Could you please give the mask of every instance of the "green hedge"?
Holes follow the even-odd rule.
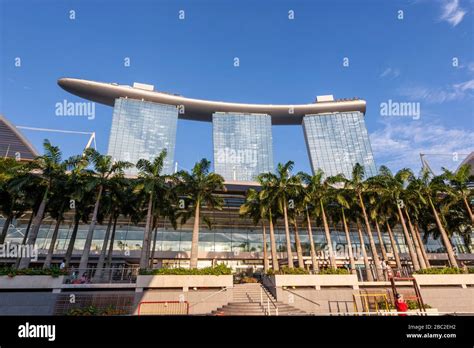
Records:
[[[345,275],[350,274],[348,270],[345,268],[335,268],[337,269],[331,268],[327,268],[325,269],[321,269],[319,272],[320,275]]]
[[[140,275],[228,275],[232,274],[232,269],[223,264],[220,264],[214,267],[208,267],[199,269],[179,268],[165,268],[149,270],[140,270]]]
[[[309,271],[305,270],[307,269],[299,268],[290,268],[287,266],[282,266],[278,272],[276,272],[272,269],[268,270],[267,273],[269,275],[279,274],[282,275],[286,274],[287,275],[300,275],[309,274]]]
[[[271,268],[267,273],[267,275],[273,275],[277,274],[282,275],[305,275],[310,273],[306,269],[298,268],[290,268],[286,266],[282,266],[278,272],[274,272]],[[328,269],[321,269],[318,274],[323,275],[342,275],[349,274],[348,270],[344,268],[339,268],[335,269],[331,268],[326,268]]]
[[[441,268],[431,268],[419,270],[413,273],[418,274],[463,274],[464,270],[460,268],[448,267],[445,267]]]
[[[129,314],[124,309],[120,309],[113,307],[115,306],[110,305],[105,308],[99,308],[92,305],[87,307],[70,309],[65,315],[68,316],[107,316],[124,315]]]
[[[3,267],[5,268],[0,268],[0,276],[6,276],[13,277],[18,275],[25,276],[32,276],[43,275],[47,276],[56,277],[67,274],[67,270],[60,270],[59,268],[55,267],[48,269],[37,268],[17,269],[12,268],[8,267]]]

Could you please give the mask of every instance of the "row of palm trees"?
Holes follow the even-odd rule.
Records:
[[[403,169],[394,174],[385,166],[381,167],[378,175],[364,180],[365,175],[363,166],[356,164],[353,169],[351,178],[347,178],[341,174],[326,178],[320,169],[313,176],[301,172],[291,175],[294,163],[290,161],[285,164],[279,164],[275,173],[266,173],[259,175],[257,179],[261,187],[260,191],[250,189],[240,210],[241,214],[251,217],[256,225],[262,223],[262,233],[266,236],[266,226],[269,226],[272,264],[274,270],[278,270],[279,266],[275,245],[274,226],[278,218],[283,218],[287,247],[287,263],[290,268],[294,267],[290,239],[290,224],[293,228],[295,247],[299,267],[303,267],[303,258],[298,226],[306,227],[310,244],[310,254],[314,271],[319,271],[313,239],[312,224],[313,220],[324,230],[331,267],[336,268],[336,260],[329,226],[341,226],[345,233],[351,271],[355,273],[355,263],[349,229],[350,225],[356,226],[361,250],[366,270],[371,268],[364,240],[364,234],[369,241],[370,251],[378,279],[383,279],[381,259],[388,261],[387,251],[383,241],[383,233],[388,234],[397,268],[402,268],[398,249],[392,229],[397,225],[401,226],[413,268],[418,270],[430,267],[423,241],[430,235],[441,238],[448,255],[449,264],[453,267],[459,267],[451,240],[454,231],[461,236],[469,250],[474,223],[471,202],[473,191],[468,187],[474,180],[470,173],[470,165],[464,165],[455,173],[443,168],[443,175],[433,177],[426,169],[417,178],[410,169]],[[377,234],[382,256],[378,253],[373,235],[374,227]],[[369,279],[374,277],[368,272]],[[424,231],[423,238],[420,231]]]
[[[364,168],[356,163],[350,179],[340,175],[326,178],[320,169],[313,176],[302,172],[292,175],[293,165],[291,161],[285,164],[279,164],[275,173],[264,173],[258,176],[259,190],[249,189],[240,211],[240,215],[251,217],[256,225],[261,224],[265,242],[268,227],[270,239],[271,263],[275,271],[280,269],[274,231],[278,220],[283,219],[287,249],[287,266],[295,268],[291,238],[293,232],[298,267],[303,267],[303,252],[300,240],[300,228],[307,228],[313,270],[319,271],[312,229],[316,225],[324,229],[331,267],[336,268],[336,259],[331,238],[331,227],[342,226],[347,240],[351,271],[356,272],[349,226],[355,226],[361,242],[367,235],[370,251],[366,250],[365,243],[360,243],[366,269],[370,269],[369,252],[376,267],[378,278],[382,277],[381,258],[388,260],[382,234],[388,234],[397,267],[402,268],[392,229],[400,224],[414,269],[430,268],[421,233],[425,239],[430,235],[441,238],[448,254],[449,262],[454,268],[458,265],[450,239],[454,231],[463,237],[469,248],[473,222],[471,203],[472,193],[468,186],[472,179],[469,166],[463,166],[455,173],[444,169],[442,175],[434,177],[424,170],[418,178],[407,168],[393,174],[385,167],[381,167],[377,176],[365,179]],[[0,159],[0,211],[6,220],[0,235],[0,244],[4,244],[10,222],[28,212],[32,212],[22,244],[34,246],[44,217],[49,215],[55,222],[48,253],[43,267],[50,268],[60,226],[69,211],[73,213],[73,229],[65,255],[66,265],[70,264],[80,222],[89,225],[78,269],[87,269],[96,224],[107,224],[97,269],[110,267],[117,223],[120,216],[127,217],[135,224],[145,223],[139,268],[153,267],[158,222],[168,220],[174,228],[194,217],[190,263],[191,268],[197,268],[200,222],[211,226],[212,221],[201,210],[223,209],[223,200],[216,192],[224,191],[224,178],[210,171],[210,162],[203,158],[190,172],[180,171],[172,175],[163,175],[163,169],[167,153],[163,151],[151,161],[142,159],[136,163],[138,178],[127,178],[124,174],[125,170],[134,167],[131,162],[117,161],[92,149],[87,149],[83,154],[63,160],[60,149],[45,140],[43,155],[28,163],[7,159]],[[267,244],[263,242],[264,268],[269,269]],[[30,258],[18,259],[16,267],[29,268]],[[372,230],[377,233],[382,255],[378,254]]]
[[[96,269],[102,269],[111,265],[116,226],[119,216],[127,216],[135,224],[146,221],[140,260],[140,268],[144,269],[152,266],[159,219],[168,219],[176,229],[178,221],[183,225],[189,218],[194,217],[193,244],[190,263],[192,268],[197,268],[199,230],[201,218],[200,209],[204,206],[222,209],[223,203],[222,199],[213,193],[224,189],[224,180],[220,175],[210,172],[210,161],[203,159],[195,165],[191,172],[181,171],[168,176],[162,173],[167,153],[165,149],[153,160],[140,159],[137,163],[138,177],[131,179],[125,177],[125,170],[134,166],[129,162],[117,161],[90,148],[80,155],[63,160],[61,150],[45,139],[43,155],[28,163],[20,162],[7,158],[0,160],[0,210],[6,221],[0,234],[0,245],[5,243],[9,227],[14,219],[23,216],[28,210],[32,212],[22,244],[34,246],[43,220],[48,215],[56,221],[44,267],[50,267],[58,235],[60,225],[68,211],[73,211],[73,228],[65,256],[66,267],[69,266],[76,241],[79,224],[83,222],[89,225],[79,265],[79,270],[87,269],[96,224],[107,224],[104,240]],[[29,267],[31,259],[26,256],[17,260],[16,267],[21,269]],[[208,219],[204,216],[202,220],[208,223]]]

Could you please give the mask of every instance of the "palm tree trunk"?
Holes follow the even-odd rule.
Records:
[[[402,267],[401,261],[400,259],[398,247],[395,240],[392,230],[387,220],[386,224],[387,228],[387,232],[389,235],[390,240],[393,254],[396,262],[397,267],[400,271],[401,273]]]
[[[365,246],[365,241],[363,237],[361,225],[359,219],[356,220],[357,228],[360,242],[360,246],[362,253],[365,267],[367,275],[367,280],[370,281],[374,281],[374,279],[370,265],[367,254]]]
[[[12,220],[13,220],[13,214],[10,214],[5,221],[3,226],[1,235],[0,236],[0,245],[4,244],[7,236],[8,230]]]
[[[415,249],[420,265],[421,269],[425,269],[427,268],[425,262],[421,249],[418,238],[417,239],[416,233],[411,222],[410,216],[409,216],[407,208],[406,209],[406,205],[404,209],[405,214],[407,217],[408,224],[409,226],[410,232],[413,238]]]
[[[48,192],[49,194],[49,188],[47,188],[44,194],[41,202],[35,217],[33,220],[32,225],[33,225],[28,236],[26,244],[33,248],[35,244],[44,215],[47,202]],[[23,269],[28,268],[31,260],[28,256],[23,258],[21,258],[18,267],[19,269]]]
[[[362,209],[363,215],[365,222],[367,234],[369,238],[369,241],[372,254],[373,262],[375,266],[376,270],[377,277],[380,281],[384,279],[383,275],[383,271],[381,265],[380,259],[377,252],[370,225],[366,211],[365,205],[362,198],[361,194],[359,193],[358,195],[360,204]]]
[[[264,272],[265,274],[268,272],[269,268],[269,264],[267,246],[266,231],[266,227],[264,222],[262,222],[262,228],[263,246],[263,256]]]
[[[313,271],[318,272],[319,272],[319,266],[315,250],[314,242],[311,224],[310,217],[308,211],[306,211],[307,222],[307,226],[309,239],[311,256]]]
[[[342,212],[342,217],[345,234],[348,249],[350,265],[351,272],[352,274],[356,274],[357,273],[353,253],[352,244],[348,227],[345,215],[344,210],[345,209],[341,208]]]
[[[24,236],[22,240],[22,245],[25,245],[30,231],[33,219],[34,219],[35,213],[36,212],[32,211],[30,217]]]
[[[441,234],[443,241],[445,247],[447,252],[449,262],[451,265],[451,267],[458,267],[453,248],[450,240],[441,222],[437,211],[431,199],[431,197],[429,197],[429,201],[432,211],[434,215],[437,226]]]
[[[474,224],[474,215],[472,211],[469,203],[466,197],[464,195],[463,200],[464,203],[472,224]]]
[[[199,232],[200,210],[200,202],[198,199],[196,202],[195,213],[193,230],[192,239],[191,249],[190,262],[190,268],[192,269],[197,268],[198,264],[199,236]]]
[[[272,265],[274,273],[279,271],[279,265],[277,251],[274,229],[273,219],[271,211],[269,213],[270,239],[271,247]]]
[[[378,238],[379,239],[379,243],[381,250],[383,259],[387,262],[388,260],[387,254],[385,246],[383,239],[382,233],[381,232],[380,227],[377,220],[375,220],[375,224]]]
[[[336,260],[335,257],[332,244],[332,240],[330,234],[330,232],[326,216],[323,203],[320,199],[321,212],[325,233],[328,249],[331,267],[335,269],[337,268]]]
[[[287,211],[286,201],[284,199],[283,204],[284,220],[285,230],[287,249],[287,253],[288,267],[290,268],[294,268],[293,259],[293,257],[291,245],[291,240],[290,236],[288,220]]]
[[[53,233],[50,244],[49,248],[45,261],[43,265],[43,269],[47,269],[50,268],[54,251],[58,235],[61,220],[59,217],[56,221],[55,227]]]
[[[431,267],[425,248],[423,241],[422,241],[420,232],[418,227],[418,223],[416,220],[414,226],[415,230],[416,234],[415,234],[418,239],[418,241],[420,245],[422,253],[425,263],[426,267],[429,268]]]
[[[420,265],[417,258],[412,241],[408,232],[403,214],[401,209],[399,205],[397,204],[398,215],[401,223],[403,232],[405,237],[405,242],[406,242],[413,265],[415,271],[417,271],[420,269]]]
[[[115,238],[116,232],[116,226],[118,218],[118,215],[116,215],[114,219],[114,221],[112,231],[111,238],[109,246],[108,254],[107,259],[106,268],[111,268],[112,260],[114,245]]]
[[[294,224],[295,241],[297,254],[298,262],[298,267],[301,268],[305,268],[304,265],[303,255],[300,238],[299,239],[299,234],[297,225],[296,218]]]
[[[140,261],[140,269],[146,269],[148,266],[148,259],[149,253],[148,255],[149,243],[150,233],[152,221],[152,216],[153,196],[153,192],[150,192],[147,211],[147,215],[146,224],[144,232],[142,247]]]
[[[88,232],[86,238],[82,255],[80,260],[79,271],[80,274],[87,269],[88,264],[91,245],[92,245],[93,235],[97,221],[97,217],[101,198],[104,186],[100,185],[98,194],[96,200],[94,209],[91,221]]]
[[[156,244],[157,234],[158,226],[157,226],[154,228],[153,241],[151,252],[150,263],[149,267],[152,269],[154,264],[155,254]]]
[[[80,220],[79,216],[75,215],[74,220],[74,225],[70,240],[68,246],[65,257],[65,268],[69,267],[69,266],[74,248],[74,246],[76,239]]]
[[[155,231],[155,227],[157,227],[157,220],[153,215],[151,218],[151,222],[149,232],[148,240],[148,244],[146,252],[147,252],[146,258],[147,262],[147,267],[151,267],[153,260],[151,260],[151,248],[153,233]],[[152,206],[152,213],[153,211],[153,204]]]
[[[101,251],[97,265],[95,274],[99,279],[102,278],[103,274],[103,268],[106,255],[108,248],[108,244],[110,236],[111,228],[113,220],[113,214],[111,214],[108,222],[106,231]]]

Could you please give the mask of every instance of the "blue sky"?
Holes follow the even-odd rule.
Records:
[[[474,150],[474,0],[382,1],[378,0],[286,1],[271,0],[249,1],[202,0],[176,1],[58,1],[0,0],[0,112],[17,125],[96,132],[98,150],[106,152],[113,108],[97,105],[95,119],[89,120],[85,117],[59,117],[55,115],[55,104],[64,101],[81,101],[57,86],[58,77],[72,77],[124,84],[139,82],[153,84],[156,89],[177,93],[194,98],[255,103],[291,104],[312,102],[317,95],[332,94],[337,98],[361,97],[367,101],[366,123],[371,139],[377,166],[384,164],[395,170],[407,166],[419,170],[419,152],[438,154],[427,157],[433,167],[457,167],[464,154]],[[177,135],[176,159],[182,168],[189,168],[202,157],[212,158],[212,124],[180,120]],[[298,126],[273,127],[275,162],[296,161],[296,170],[310,170],[302,129]],[[24,130],[25,134],[39,150],[45,137],[63,148],[65,156],[80,152],[89,138],[84,135],[67,135]],[[419,103],[421,117],[382,116],[380,104],[389,101]],[[125,57],[130,57],[131,67],[124,67]],[[239,57],[240,67],[234,67],[234,57]],[[69,18],[71,9],[75,12],[75,20]],[[349,59],[349,66],[343,66],[344,57]],[[15,66],[16,58],[21,58],[21,66]],[[184,11],[185,19],[179,19],[180,10]],[[294,11],[294,19],[289,19],[289,11]]]

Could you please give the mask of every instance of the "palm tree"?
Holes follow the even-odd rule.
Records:
[[[136,165],[139,171],[139,185],[137,185],[136,190],[141,190],[148,196],[147,205],[147,214],[140,261],[140,268],[145,270],[148,266],[148,259],[152,232],[153,216],[153,206],[160,197],[155,198],[153,194],[159,194],[166,190],[166,182],[167,176],[161,174],[164,166],[164,161],[167,155],[167,150],[163,149],[160,154],[151,161],[144,159],[140,159]]]
[[[22,216],[25,211],[30,208],[26,198],[29,193],[27,189],[28,184],[31,177],[27,165],[10,158],[0,158],[0,211],[5,217],[4,225],[0,234],[0,245],[5,243],[9,227],[14,219]]]
[[[446,193],[455,198],[459,198],[463,201],[464,205],[472,224],[474,224],[474,215],[471,208],[470,202],[473,192],[471,188],[469,188],[468,184],[474,182],[474,176],[470,174],[471,170],[471,166],[468,164],[464,164],[454,173],[445,168],[443,170],[442,178],[448,180],[450,186],[446,186]]]
[[[320,169],[318,169],[315,174],[311,176],[305,173],[299,173],[299,175],[306,186],[304,190],[306,194],[308,206],[312,206],[312,213],[314,216],[321,217],[323,224],[329,254],[330,264],[332,268],[337,268],[333,245],[329,228],[328,221],[325,209],[325,205],[329,197],[328,193],[329,183],[327,180],[323,182],[324,172]]]
[[[438,229],[441,235],[448,257],[451,267],[458,267],[453,248],[449,237],[441,221],[440,215],[433,201],[439,198],[439,194],[446,192],[446,187],[442,176],[436,176],[432,178],[428,170],[424,167],[419,178],[412,177],[411,184],[414,191],[418,193],[419,198],[423,204],[427,204],[431,209],[433,215]]]
[[[333,209],[331,209],[332,220],[336,223],[341,222],[344,230],[347,246],[351,273],[356,274],[357,272],[354,258],[351,238],[346,216],[346,209],[350,209],[351,191],[344,188],[345,187],[339,188],[337,187],[347,182],[347,180],[343,174],[338,175],[329,177],[328,176],[327,181],[330,185],[328,193],[330,198],[333,203]]]
[[[94,149],[90,148],[86,150],[85,154],[93,165],[94,169],[88,177],[87,189],[96,192],[96,197],[90,225],[86,238],[82,255],[80,261],[79,270],[83,270],[87,269],[90,251],[100,205],[104,189],[106,189],[108,183],[111,177],[117,176],[120,177],[124,175],[124,170],[133,166],[128,162],[120,161],[114,162],[111,156],[101,154]]]
[[[246,194],[246,198],[244,203],[240,206],[239,213],[242,216],[247,216],[251,218],[255,226],[259,224],[260,221],[266,218],[264,214],[265,210],[259,194],[255,189],[249,189]],[[267,250],[266,233],[266,227],[264,222],[262,221],[263,252],[264,270],[266,274],[269,269],[268,254]]]
[[[298,220],[303,214],[306,210],[305,194],[304,194],[300,175],[296,174],[295,178],[301,182],[294,184],[296,185],[294,190],[293,195],[289,196],[289,201],[288,214],[289,220],[293,227],[295,242],[295,247],[297,255],[298,263],[298,268],[304,268],[303,252],[301,244],[301,240],[299,235],[298,226]]]
[[[278,212],[276,196],[273,194],[274,190],[273,182],[273,178],[267,175],[258,175],[257,180],[261,186],[261,190],[258,195],[258,199],[260,202],[260,206],[262,210],[262,216],[267,219],[269,224],[270,238],[272,265],[273,271],[278,272],[279,270],[279,265],[275,235],[274,231],[274,227],[276,223],[278,217]]]
[[[205,206],[208,208],[221,210],[223,205],[223,201],[221,197],[217,196],[214,192],[224,190],[224,178],[218,174],[210,172],[210,166],[211,162],[203,158],[200,162],[196,163],[191,172],[181,171],[177,173],[177,177],[181,180],[182,191],[187,199],[192,203],[192,209],[184,217],[184,221],[187,217],[194,216],[194,224],[192,238],[190,261],[190,269],[198,268],[198,253],[199,231],[199,227],[201,215],[201,207]],[[206,216],[202,220],[209,222]]]
[[[405,239],[415,272],[420,269],[420,265],[412,240],[408,231],[402,209],[405,204],[402,198],[404,194],[407,183],[414,176],[410,169],[402,169],[395,174],[395,177],[388,168],[382,165],[379,170],[379,176],[372,178],[371,183],[372,187],[376,187],[382,191],[386,199],[390,199],[395,206],[399,221],[402,227]]]
[[[40,205],[32,222],[32,226],[27,239],[26,244],[32,247],[35,245],[39,230],[46,210],[46,206],[53,186],[58,177],[62,177],[66,169],[66,164],[62,160],[62,154],[59,147],[54,146],[47,140],[43,141],[44,155],[36,157],[34,161],[29,164],[34,176],[38,183],[38,189],[42,191],[42,197]],[[30,257],[25,257],[20,259],[18,266],[19,269],[23,269],[28,267],[30,263]]]
[[[56,221],[50,243],[47,255],[44,263],[42,268],[46,269],[50,268],[59,232],[60,223],[64,221],[64,215],[67,210],[69,206],[69,195],[68,188],[66,184],[67,180],[67,176],[65,172],[61,179],[58,177],[54,184],[52,188],[52,193],[48,202],[48,211],[50,216]]]
[[[178,193],[176,189],[176,185],[170,185],[175,183],[176,179],[174,176],[169,176],[169,182],[170,184],[164,187],[159,193],[160,198],[154,206],[153,213],[153,219],[152,230],[154,231],[153,244],[151,251],[149,253],[148,257],[150,261],[149,267],[152,268],[154,264],[154,259],[156,242],[158,226],[160,219],[163,224],[168,220],[175,231],[177,228],[178,206],[177,208],[176,202],[178,202]]]
[[[116,222],[118,218],[119,214],[117,214],[118,207],[121,203],[122,196],[121,193],[125,190],[129,183],[129,180],[119,176],[111,178],[107,184],[108,189],[105,195],[103,195],[103,201],[101,204],[104,217],[109,217],[103,243],[96,268],[96,276],[100,278],[103,276],[103,269],[109,247],[109,242],[111,239],[111,234],[115,233]]]
[[[372,231],[363,197],[364,192],[371,189],[366,187],[371,184],[363,181],[365,175],[365,171],[363,166],[358,163],[354,166],[352,173],[352,179],[345,184],[354,191],[356,198],[361,209],[363,218],[365,223],[367,235],[368,235],[373,261],[375,266],[378,279],[383,279],[383,274],[381,265],[380,260],[378,255],[373,237]]]
[[[284,164],[278,163],[276,174],[272,173],[264,173],[259,175],[260,179],[266,182],[266,187],[265,192],[274,197],[276,203],[279,211],[283,214],[287,249],[288,268],[292,268],[294,267],[289,228],[288,209],[288,202],[289,196],[294,195],[299,185],[299,178],[290,174],[294,166],[294,162],[290,161]]]

